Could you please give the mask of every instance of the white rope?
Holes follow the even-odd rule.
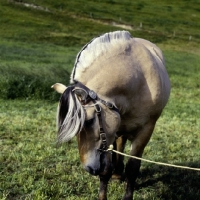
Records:
[[[200,171],[200,168],[192,168],[190,167],[177,165],[165,163],[152,161],[150,160],[145,159],[134,156],[129,155],[118,151],[113,149],[113,145],[110,145],[108,149],[107,150],[107,151],[111,151],[127,157],[134,158],[138,160],[139,160],[155,164],[160,165],[162,165],[172,167],[184,169],[194,170],[196,171]]]
[[[89,105],[82,105],[84,108],[89,107],[94,107],[94,106],[99,104],[99,102],[96,102],[96,103]]]

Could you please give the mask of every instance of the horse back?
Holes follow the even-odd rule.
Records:
[[[117,106],[120,111],[122,121],[128,118],[136,124],[144,124],[152,116],[159,116],[161,113],[168,100],[170,91],[170,83],[168,75],[166,71],[164,59],[161,51],[157,46],[146,40],[137,38],[133,38],[115,46],[111,46],[108,52],[100,55],[86,68],[80,72],[80,80],[78,80],[97,93],[100,97],[113,103]]]

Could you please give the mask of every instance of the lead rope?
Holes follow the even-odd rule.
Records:
[[[184,166],[171,164],[159,162],[157,162],[145,159],[134,156],[129,155],[118,151],[113,149],[113,145],[110,145],[108,149],[106,151],[110,152],[108,151],[114,152],[121,155],[132,158],[143,161],[159,165],[167,166],[172,167],[178,168],[191,170],[200,171],[200,168],[195,168]]]

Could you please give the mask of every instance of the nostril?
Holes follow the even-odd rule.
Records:
[[[92,173],[93,170],[92,169],[90,166],[87,166],[86,169],[89,173]]]
[[[90,166],[86,166],[85,169],[87,171],[91,174],[94,175],[98,175],[99,173],[99,169],[95,168],[93,168]]]

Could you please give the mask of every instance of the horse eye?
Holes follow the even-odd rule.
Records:
[[[94,120],[94,118],[93,118],[89,120],[87,120],[85,121],[84,126],[87,127],[91,126],[93,124]]]

